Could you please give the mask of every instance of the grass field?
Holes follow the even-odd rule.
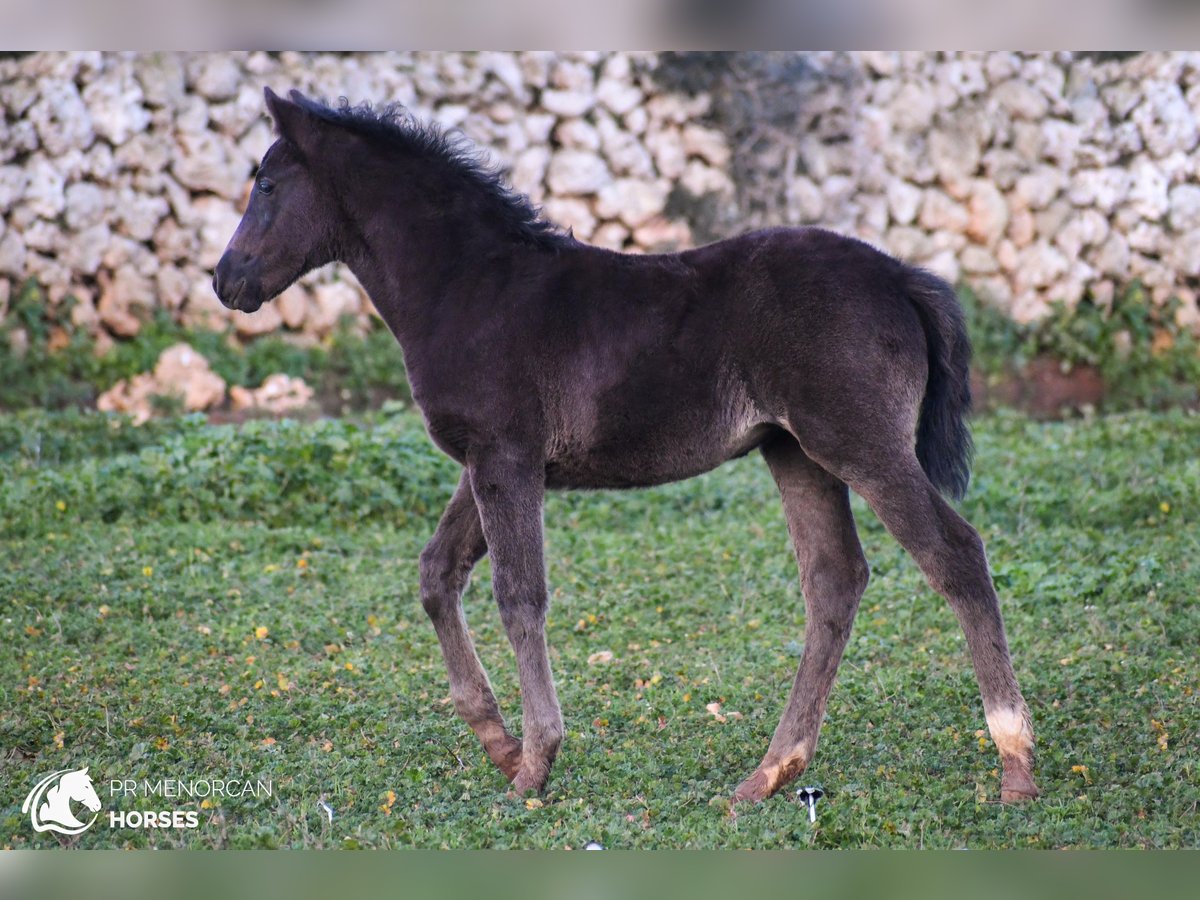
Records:
[[[75,840],[78,846],[579,847],[596,840],[606,847],[1196,847],[1200,834],[1197,680],[1200,675],[1200,417],[1176,412],[1041,425],[1007,415],[976,422],[977,474],[961,510],[984,534],[1004,608],[1017,669],[1038,730],[1039,803],[1015,808],[998,805],[998,759],[987,735],[964,641],[951,612],[862,503],[854,506],[873,575],[831,701],[818,755],[803,781],[827,790],[815,828],[800,807],[783,795],[730,819],[724,799],[757,762],[775,725],[802,648],[803,605],[778,501],[762,460],[753,455],[696,480],[644,492],[553,495],[545,507],[552,606],[548,635],[567,727],[567,741],[542,801],[515,800],[451,708],[437,643],[418,603],[415,560],[455,482],[455,467],[434,452],[414,415],[394,409],[362,420],[213,426],[189,417],[133,429],[95,415],[26,413],[0,419],[0,846],[56,846],[57,839],[34,833],[19,806],[40,773],[88,764],[106,808],[199,810],[198,829],[110,830],[103,821]],[[492,603],[485,560],[466,594],[467,615],[505,711],[519,729],[519,702],[513,661]],[[109,799],[108,779],[271,778],[271,798]]]

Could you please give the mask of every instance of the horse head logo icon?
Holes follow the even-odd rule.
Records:
[[[49,831],[67,835],[79,834],[88,829],[95,821],[101,808],[101,803],[88,772],[88,766],[78,770],[62,769],[41,778],[27,796],[22,806],[22,813],[29,813],[32,826],[37,833]],[[94,815],[86,822],[80,821],[72,811],[72,802],[79,802]]]

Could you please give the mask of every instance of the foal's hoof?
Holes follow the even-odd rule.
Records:
[[[1006,771],[1002,778],[1001,789],[1001,802],[1007,804],[1027,802],[1038,798],[1039,791],[1031,776],[1025,771],[1018,770],[1016,771]]]
[[[761,770],[757,770],[738,786],[731,799],[731,803],[735,805],[739,803],[759,803],[770,797],[773,792],[767,774]]]
[[[486,748],[487,755],[501,771],[509,782],[513,782],[519,773],[522,756],[522,742],[506,733],[502,740]]]
[[[1012,790],[1001,790],[1001,802],[1005,804],[1010,804],[1021,803],[1036,800],[1039,796],[1039,792],[1035,789],[1031,792]]]
[[[539,766],[532,769],[521,769],[512,780],[512,793],[519,797],[541,794],[548,779],[548,771]]]

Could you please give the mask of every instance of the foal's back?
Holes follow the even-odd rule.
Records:
[[[547,418],[548,484],[563,487],[641,486],[690,477],[755,448],[774,431],[813,414],[819,418],[876,403],[877,391],[902,389],[901,412],[913,422],[923,383],[926,348],[920,321],[905,297],[905,266],[864,243],[818,229],[775,229],[755,232],[682,253],[647,256],[620,254],[579,245],[555,262],[573,276],[546,282],[554,287],[538,300],[544,311],[543,329],[553,362],[540,371]]]

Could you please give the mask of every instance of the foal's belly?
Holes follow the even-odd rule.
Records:
[[[550,456],[546,465],[546,487],[551,488],[627,488],[646,487],[686,479],[714,469],[726,461],[746,454],[760,445],[776,427],[771,422],[744,423],[740,428],[678,429],[629,430],[611,433],[602,440],[585,447],[566,447]]]

